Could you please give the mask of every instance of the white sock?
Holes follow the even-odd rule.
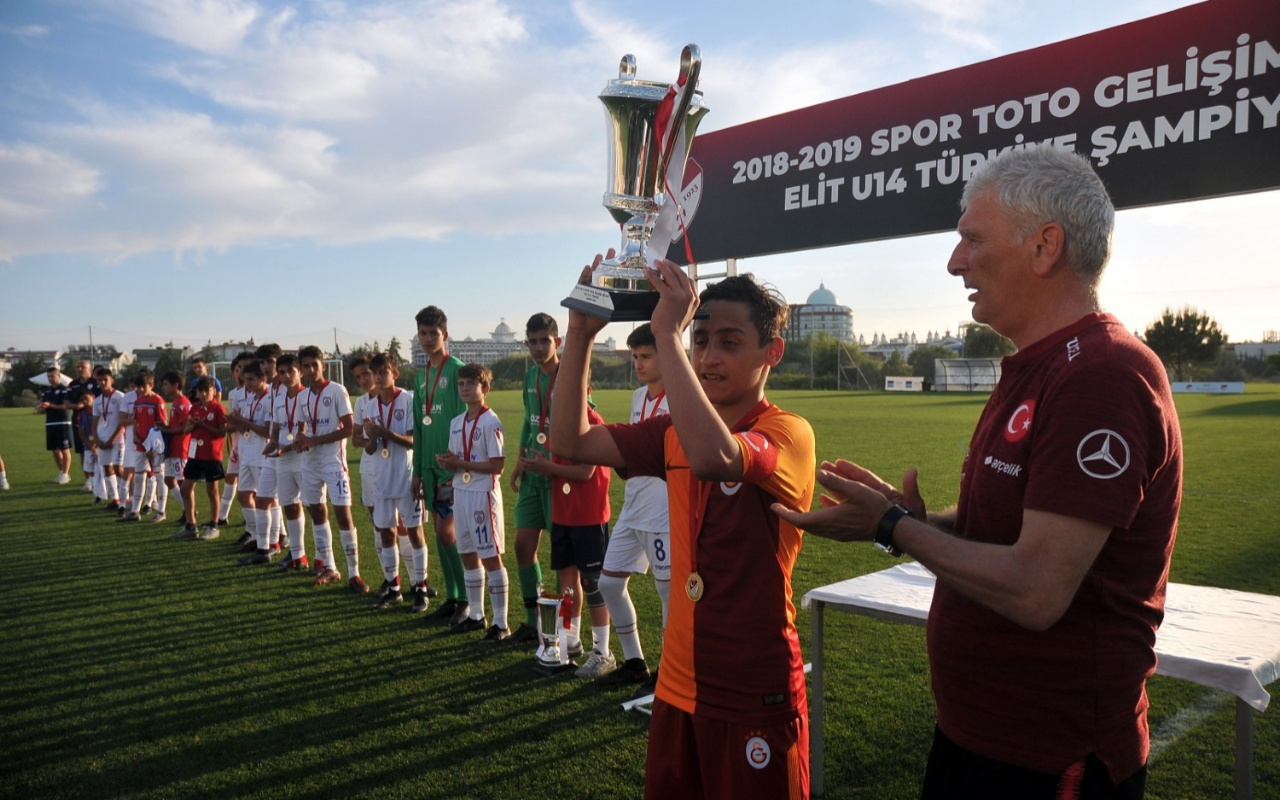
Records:
[[[130,512],[136,514],[140,511],[145,495],[145,489],[146,475],[142,472],[138,472],[134,474],[133,485],[133,496],[130,505]]]
[[[294,561],[306,557],[306,551],[304,534],[305,530],[305,524],[303,519],[300,515],[297,519],[286,519],[286,523],[289,531],[290,551]]]
[[[577,646],[581,646],[581,640],[580,633],[582,608],[575,609],[576,613],[571,624],[568,637],[568,642],[571,648]]]
[[[329,569],[333,569],[332,535],[329,523],[313,524],[313,535],[315,546],[316,562]]]
[[[168,484],[162,479],[157,481],[156,488],[156,509],[158,515],[164,515],[167,505],[168,493]]]
[[[257,540],[257,534],[259,527],[256,508],[251,505],[241,505],[242,516],[244,521],[245,531]]]
[[[480,619],[484,618],[485,571],[481,568],[464,570],[464,583],[470,608],[469,615],[470,619]]]
[[[413,562],[413,548],[410,540],[407,535],[397,535],[397,544],[400,554],[400,558],[405,566],[406,570],[410,572],[410,582],[413,583],[411,570]]]
[[[393,546],[391,547],[380,547],[379,558],[385,580],[392,585],[396,584],[399,576],[399,552],[397,548]]]
[[[601,574],[599,581],[599,590],[603,596],[626,659],[644,658],[639,635],[636,610],[627,590],[629,578]]]
[[[278,546],[284,531],[284,520],[282,508],[277,501],[269,509],[268,543],[272,547]]]
[[[107,491],[107,483],[105,474],[100,468],[94,475],[94,493],[96,497],[104,500],[108,500]]]
[[[598,626],[592,625],[593,643],[593,649],[594,651],[606,656],[610,655],[609,636],[610,624],[606,623],[604,626]]]
[[[410,580],[413,587],[425,585],[427,565],[428,560],[426,547],[411,547],[411,557]]]
[[[171,494],[178,506],[180,511],[181,512],[185,513],[185,507],[184,502],[179,485],[172,488]]]
[[[254,508],[252,514],[255,520],[255,526],[253,532],[258,550],[269,550],[270,543],[268,535],[271,527],[270,518],[270,509]]]
[[[488,572],[489,586],[489,596],[493,614],[493,624],[500,628],[508,628],[508,608],[509,580],[507,571],[503,568]]]
[[[127,484],[123,475],[118,473],[114,478],[114,482],[117,490],[117,502],[123,505],[126,501],[127,495]]]
[[[148,473],[146,477],[145,487],[145,504],[155,509],[157,505],[156,501],[157,487],[157,478],[154,473]]]
[[[662,621],[664,631],[667,624],[671,583],[670,580],[662,580],[655,577],[654,580],[655,587],[662,603]]]
[[[237,493],[238,485],[229,481],[225,485],[219,508],[218,519],[214,521],[215,523],[228,518],[232,502]]]
[[[357,533],[355,529],[340,531],[340,537],[344,550],[348,572],[350,577],[355,577],[359,576],[359,566]]]

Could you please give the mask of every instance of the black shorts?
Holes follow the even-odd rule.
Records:
[[[59,424],[46,425],[46,449],[49,451],[68,450],[72,449],[72,441],[73,437],[71,423]]]
[[[225,479],[225,470],[221,460],[211,460],[189,459],[184,467],[183,476],[185,480],[202,481],[209,483]]]
[[[85,450],[85,444],[79,427],[75,425],[72,426],[74,443],[74,449],[77,454],[83,454]]]
[[[607,523],[597,525],[577,526],[567,526],[553,523],[551,529],[551,567],[556,570],[576,566],[582,576],[589,579],[597,579],[602,571],[604,556],[608,546],[609,528]]]

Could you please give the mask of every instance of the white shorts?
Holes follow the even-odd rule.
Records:
[[[260,478],[262,467],[253,465],[243,464],[240,467],[240,473],[241,478],[238,482],[237,487],[237,492],[248,492],[252,491],[256,493]]]
[[[182,480],[187,459],[183,457],[171,457],[166,458],[164,462],[164,474],[168,477],[175,477],[180,483]]]
[[[627,527],[617,527],[612,530],[603,565],[604,570],[615,572],[644,573],[652,566],[655,579],[667,581],[671,580],[670,549],[670,532],[654,532],[642,531]]]
[[[257,472],[253,484],[257,498],[275,498],[278,493],[278,458],[266,458],[263,465],[257,468]]]
[[[375,483],[373,457],[366,453],[361,457],[359,474],[361,481],[361,503],[368,508],[376,507],[374,487]]]
[[[99,464],[115,467],[122,467],[125,462],[126,443],[123,436],[117,442],[104,448],[99,448]]]
[[[481,558],[500,556],[505,550],[505,530],[500,489],[484,492],[459,490],[455,488],[453,509],[458,548],[460,553],[475,553]]]
[[[225,472],[227,476],[239,475],[241,468],[239,449],[240,442],[243,434],[238,432],[231,435],[230,449],[228,463]]]
[[[326,501],[326,488],[330,497],[331,504],[336,507],[353,505],[349,474],[345,466],[332,466],[319,471],[307,469],[304,465],[301,477],[301,488],[302,502],[308,506],[322,504]]]
[[[301,472],[299,468],[292,468],[287,465],[277,465],[272,471],[274,475],[275,486],[271,496],[276,497],[282,506],[286,506],[301,503]]]
[[[86,447],[82,454],[82,468],[85,473],[94,473],[97,468],[97,456],[92,450]]]
[[[422,523],[423,509],[420,501],[412,497],[400,497],[396,498],[376,498],[373,507],[373,523],[376,528],[387,530],[396,528],[398,515],[399,523],[409,528],[419,527]]]
[[[149,451],[137,452],[136,447],[131,449],[127,456],[126,466],[132,469],[136,472],[153,472],[162,471],[163,463],[163,458]]]

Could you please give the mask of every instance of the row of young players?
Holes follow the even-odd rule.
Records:
[[[322,352],[305,347],[295,359],[270,344],[236,357],[231,367],[237,384],[223,409],[210,378],[199,378],[194,384],[195,405],[185,402],[176,372],[161,379],[161,394],[174,405],[168,420],[145,372],[131,393],[116,401],[109,373],[98,370],[104,397],[94,415],[100,445],[112,444],[112,456],[101,460],[99,501],[120,509],[121,521],[137,521],[150,505],[162,522],[168,492],[181,476],[184,523],[174,539],[214,539],[235,495],[239,499],[246,523],[241,564],[270,564],[285,549],[281,570],[312,569],[317,586],[342,580],[333,559],[326,495],[331,495],[353,591],[370,591],[360,572],[343,438],[361,448],[362,501],[374,519],[378,560],[385,576],[374,607],[384,610],[403,603],[399,559],[407,563],[414,611],[427,611],[424,495],[429,492],[448,598],[434,614],[451,633],[486,630],[484,642],[536,642],[536,601],[542,585],[536,555],[541,529],[551,530],[553,567],[562,587],[573,586],[591,611],[593,652],[578,674],[608,683],[653,683],[640,646],[635,610],[627,590],[630,574],[653,568],[665,615],[670,566],[665,488],[660,479],[632,479],[614,536],[609,538],[608,469],[550,459],[545,443],[560,342],[553,317],[541,313],[531,318],[526,341],[535,364],[526,376],[525,417],[512,487],[517,493],[517,549],[527,618],[512,636],[507,621],[508,578],[500,560],[505,548],[500,477],[505,465],[502,424],[484,402],[492,379],[483,365],[464,365],[447,353],[447,319],[438,308],[428,307],[418,314],[419,340],[430,361],[414,393],[397,389],[398,368],[384,353],[349,365],[364,391],[352,404],[344,388],[325,379]],[[652,337],[646,325],[628,337],[641,387],[633,397],[632,422],[667,412]],[[210,521],[197,531],[194,495],[197,482],[205,482]],[[443,411],[449,445],[431,453],[429,431]],[[312,516],[316,559],[307,563],[301,506]],[[611,611],[626,660],[618,671],[609,645]],[[576,619],[570,634],[570,654],[583,652]],[[450,581],[449,556],[460,559],[461,582]],[[450,419],[448,397],[455,397],[466,410]],[[484,614],[485,583],[494,615],[490,626]],[[230,439],[228,467],[222,468],[224,436]],[[225,476],[228,488],[218,503],[217,483]],[[431,473],[443,473],[447,494]]]

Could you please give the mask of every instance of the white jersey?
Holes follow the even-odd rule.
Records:
[[[247,394],[247,390],[241,386],[237,386],[228,392],[227,407],[227,414],[229,415],[238,411],[244,416],[243,403]]]
[[[378,462],[374,474],[374,498],[396,498],[412,496],[412,480],[413,449],[391,440],[375,441],[375,453],[371,456],[366,453],[364,459]],[[368,404],[366,410],[370,417],[378,420],[391,432],[413,438],[413,392],[396,388],[393,399],[386,403],[376,397]],[[387,457],[383,458],[382,453],[387,452]]]
[[[353,415],[348,393],[344,386],[334,381],[328,381],[318,393],[312,387],[299,394],[300,412],[307,425],[308,436],[322,436],[338,431],[342,417]],[[303,454],[302,469],[318,471],[336,467],[346,471],[345,439],[314,446]]]
[[[303,422],[303,399],[308,393],[304,387],[295,397],[289,397],[287,387],[281,386],[274,394],[276,395],[273,407],[273,422],[279,426],[278,444],[281,449],[290,445],[301,430]],[[277,469],[295,470],[300,469],[301,454],[291,450],[278,456]]]
[[[669,509],[666,483],[663,479],[651,476],[639,476],[626,479],[623,506],[614,528],[626,527],[649,532],[664,532],[669,530]],[[642,386],[633,393],[630,422],[634,424],[653,417],[669,414],[665,392],[655,398],[648,396],[648,387]]]
[[[377,397],[368,393],[363,393],[355,399],[353,420],[356,431],[360,430],[366,419],[376,419],[377,415],[375,410],[378,405]],[[371,456],[366,452],[361,456],[360,465],[360,473],[363,480],[368,481],[374,481],[378,464],[381,459],[379,453]]]
[[[240,399],[240,414],[258,426],[268,426],[271,421],[269,392],[264,392],[260,397],[245,392]],[[241,465],[261,468],[266,462],[263,453],[267,439],[253,431],[236,434],[240,440],[239,454]],[[234,397],[235,390],[231,393]]]
[[[478,462],[504,456],[504,430],[501,422],[495,413],[486,407],[475,420],[467,420],[467,411],[454,418],[450,424],[448,450],[466,461]],[[490,473],[457,471],[452,480],[454,491],[489,492],[494,486],[494,476]]]
[[[122,395],[120,402],[119,415],[121,419],[121,424],[125,426],[132,426],[133,422],[133,416],[136,403],[137,394],[136,390],[129,390]]]
[[[92,414],[95,421],[96,436],[104,442],[109,442],[119,429],[120,425],[119,413],[123,403],[123,393],[113,390],[109,395],[105,391],[94,404]]]

